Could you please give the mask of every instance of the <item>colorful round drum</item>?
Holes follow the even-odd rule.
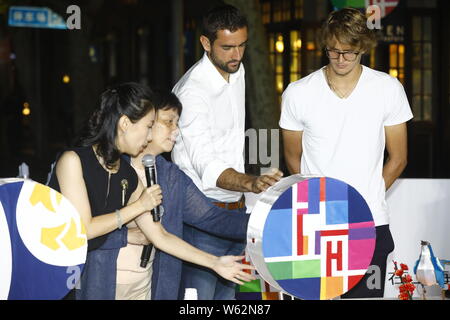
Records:
[[[0,299],[62,299],[78,282],[86,259],[87,249],[87,241],[86,232],[78,213],[71,203],[59,193],[46,186],[30,180],[16,179],[2,179],[0,185]]]
[[[251,261],[265,281],[279,290],[302,299],[315,300],[331,299],[347,292],[359,282],[369,267],[374,251],[376,238],[374,221],[370,209],[361,195],[351,186],[339,180],[325,177],[294,175],[283,179],[260,196],[252,211],[247,237],[247,248]]]

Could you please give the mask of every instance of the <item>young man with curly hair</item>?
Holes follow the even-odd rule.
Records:
[[[282,129],[285,159],[290,173],[317,174],[341,180],[354,187],[365,199],[372,213],[376,228],[376,244],[370,270],[374,270],[381,277],[374,282],[372,273],[368,271],[363,279],[344,296],[350,298],[383,297],[386,271],[386,261],[388,254],[395,248],[389,228],[389,218],[385,192],[401,174],[407,164],[407,131],[406,122],[412,118],[410,107],[403,87],[399,81],[385,73],[373,70],[361,64],[362,55],[370,52],[376,45],[375,31],[367,28],[367,18],[360,11],[350,8],[345,8],[331,13],[322,28],[321,41],[329,61],[327,65],[304,78],[290,84],[283,94],[281,119],[279,124]],[[384,164],[385,148],[388,156]]]

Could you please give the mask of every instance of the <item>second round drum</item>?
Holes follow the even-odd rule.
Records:
[[[301,299],[316,300],[332,299],[347,292],[361,280],[370,264],[374,251],[376,238],[374,221],[370,210],[366,202],[356,189],[342,181],[327,177],[294,175],[283,179],[260,196],[252,211],[247,236],[247,251],[259,274],[276,289]]]

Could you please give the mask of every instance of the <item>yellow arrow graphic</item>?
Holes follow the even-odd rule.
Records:
[[[50,188],[44,185],[37,183],[36,183],[32,193],[29,200],[32,205],[33,206],[34,206],[40,202],[50,211],[56,213],[56,212],[51,202],[50,194],[51,190]]]
[[[52,228],[42,228],[41,235],[41,243],[49,248],[53,250],[57,250],[60,247],[56,240],[56,239],[62,232],[66,226],[66,224],[63,224],[63,225]]]
[[[62,239],[62,241],[65,245],[70,251],[75,250],[83,246],[86,242],[86,238],[82,237],[79,237],[78,234],[76,224],[73,218],[72,217],[71,222],[69,229],[66,233]],[[86,234],[83,226],[82,229],[82,234]]]

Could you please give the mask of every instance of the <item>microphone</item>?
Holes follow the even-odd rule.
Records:
[[[147,185],[147,187],[149,187],[155,184],[157,184],[157,176],[155,164],[155,158],[153,155],[147,154],[142,159],[142,163],[145,168],[145,173]],[[158,206],[151,210],[152,218],[153,216],[153,221],[156,222],[160,221],[161,213],[160,207]]]
[[[148,154],[142,158],[142,163],[145,169],[145,173],[147,185],[149,187],[157,183],[157,179],[155,163],[155,156]],[[142,250],[140,267],[145,268],[147,265],[150,258],[151,252],[154,245],[145,245]],[[152,217],[154,222],[160,221],[160,207],[158,206],[151,210]]]

